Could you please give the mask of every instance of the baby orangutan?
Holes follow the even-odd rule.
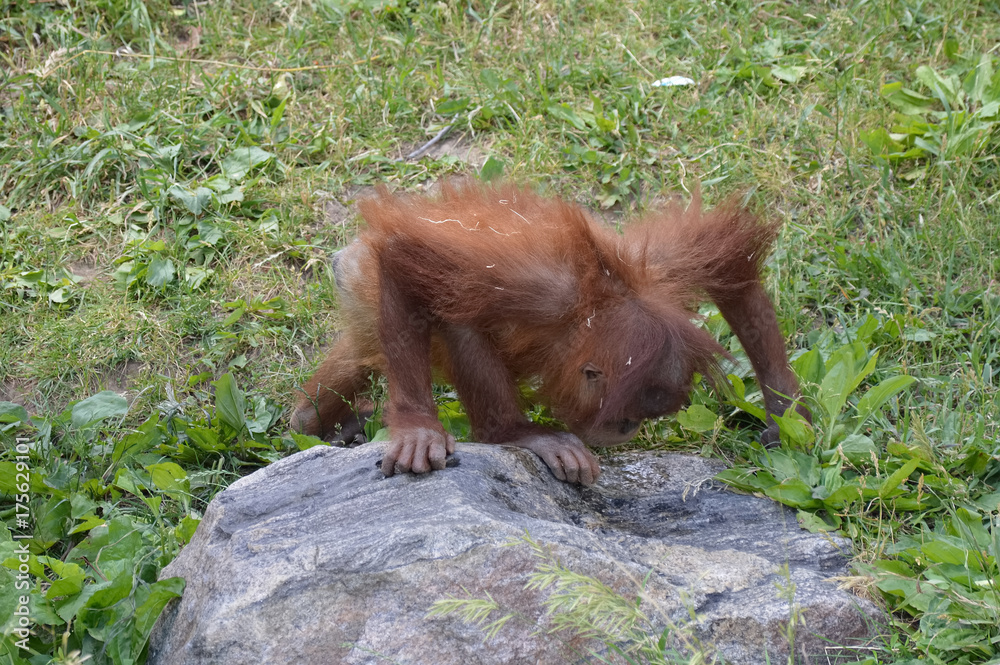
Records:
[[[456,387],[479,441],[524,447],[540,455],[558,479],[590,486],[600,474],[599,462],[586,446],[610,446],[631,440],[643,420],[676,412],[685,404],[694,373],[718,374],[717,359],[726,352],[706,331],[692,323],[695,307],[706,296],[715,302],[746,350],[763,390],[768,426],[761,438],[768,444],[778,441],[778,427],[770,416],[783,414],[799,394],[772,305],[760,282],[760,269],[779,227],[760,220],[733,201],[705,213],[698,198],[685,210],[675,205],[626,227],[623,235],[592,221],[580,207],[510,186],[446,186],[441,197],[393,196],[384,189],[358,206],[368,228],[333,260],[345,327],[325,361],[306,384],[291,419],[294,430],[330,439],[352,440],[364,424],[358,413],[371,410],[364,397],[373,373],[387,376],[389,397],[386,417],[393,443],[380,466],[386,477],[398,472],[424,473],[443,468],[456,443],[439,422],[432,392],[432,370],[437,370]],[[571,432],[558,432],[529,422],[522,410],[519,385],[527,380]]]

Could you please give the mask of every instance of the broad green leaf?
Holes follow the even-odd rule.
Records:
[[[992,120],[997,119],[998,113],[1000,113],[1000,102],[996,101],[992,101],[984,105],[977,111],[976,116],[982,119],[987,119]]]
[[[857,408],[859,424],[863,422],[880,409],[888,400],[914,383],[916,379],[908,375],[899,375],[884,380],[874,387],[868,390],[858,403]]]
[[[943,49],[946,57],[950,60],[956,60],[958,57],[960,49],[960,44],[958,40],[952,37],[948,37],[944,41]]]
[[[149,264],[146,274],[146,282],[151,286],[158,288],[162,288],[173,280],[175,272],[174,264],[171,259],[157,255],[152,258]]]
[[[883,85],[881,90],[884,98],[899,109],[904,115],[921,115],[926,113],[934,108],[934,100],[928,97],[909,89],[904,88],[900,82]]]
[[[790,478],[796,478],[800,476],[800,467],[795,458],[796,451],[778,448],[765,451],[757,461],[762,466],[769,469],[775,478],[780,482]]]
[[[865,319],[855,330],[854,335],[858,340],[867,344],[870,340],[872,335],[882,326],[881,321],[870,313]]]
[[[801,479],[810,486],[814,487],[819,484],[821,476],[821,467],[819,462],[816,457],[811,454],[802,452],[796,450],[792,450],[787,452],[794,461],[797,469],[797,477]]]
[[[819,485],[825,489],[827,493],[827,498],[833,492],[848,484],[848,481],[843,478],[842,471],[843,465],[842,460],[836,460],[833,464],[822,466],[820,473]]]
[[[939,563],[945,563],[959,565],[973,565],[975,557],[971,555],[967,547],[961,546],[952,539],[946,539],[938,535],[938,537],[921,545],[920,550],[929,560]]]
[[[940,156],[942,147],[940,135],[935,134],[924,137],[917,137],[913,139],[914,145],[931,154]]]
[[[870,564],[865,564],[877,570],[902,577],[915,578],[916,574],[912,568],[904,562],[896,559],[877,559]]]
[[[104,391],[83,400],[72,407],[71,420],[73,427],[80,428],[88,424],[111,417],[125,415],[128,411],[128,405],[125,398],[111,391]]]
[[[98,504],[85,494],[77,493],[70,496],[71,510],[71,518],[78,519],[90,514],[97,508]]]
[[[112,461],[116,463],[125,458],[133,456],[146,451],[161,443],[164,435],[159,426],[159,413],[154,413],[139,427],[138,431],[128,434],[116,441],[112,454]]]
[[[685,428],[697,432],[710,432],[714,430],[716,423],[720,417],[703,405],[699,404],[695,404],[686,409],[677,413],[677,421]]]
[[[958,508],[949,524],[949,532],[967,542],[971,541],[975,548],[984,550],[989,547],[991,537],[983,521],[983,516],[964,508]]]
[[[825,365],[821,356],[818,350],[814,348],[803,354],[794,360],[791,364],[796,374],[801,378],[803,382],[819,384],[825,375],[826,371]]]
[[[984,644],[984,631],[978,627],[961,627],[957,625],[948,625],[933,632],[933,643],[936,650],[957,655],[964,652],[971,652],[992,656],[998,653]],[[996,614],[989,614],[985,612],[979,615],[988,621],[995,622]],[[986,665],[998,665],[1000,658],[992,658],[988,661],[982,661]]]
[[[71,298],[71,294],[66,287],[60,287],[51,292],[48,297],[50,302],[60,304],[68,302]]]
[[[773,478],[762,479],[759,474],[755,474],[745,469],[733,468],[729,468],[718,473],[715,478],[736,488],[748,492],[761,492],[774,485]]]
[[[0,462],[0,495],[6,495],[23,494],[24,477],[18,477],[19,472],[16,462]],[[52,492],[52,488],[48,487],[44,481],[46,475],[39,469],[29,467],[30,471],[29,487],[27,492],[32,494],[41,493],[47,494]]]
[[[92,595],[97,590],[94,584],[85,584],[80,593],[72,594],[62,598],[53,600],[52,605],[58,616],[67,622],[71,622],[77,614],[89,600]]]
[[[729,374],[727,377],[731,383],[735,396],[741,400],[745,399],[746,392],[744,380],[734,374]]]
[[[917,342],[927,342],[931,341],[937,337],[937,333],[920,328],[907,326],[905,329],[903,335],[905,340]]]
[[[49,566],[57,577],[46,592],[45,597],[51,599],[68,596],[78,593],[82,590],[85,579],[85,572],[77,563],[66,562],[50,557],[39,557],[39,560]]]
[[[917,67],[916,74],[917,79],[931,90],[945,103],[952,107],[957,100],[957,82],[950,77],[946,78],[942,76],[933,69],[925,65]]]
[[[575,128],[581,130],[586,129],[586,125],[583,119],[568,105],[564,103],[562,104],[551,104],[547,107],[547,111],[551,116],[569,123]]]
[[[822,506],[821,502],[813,497],[813,489],[799,478],[791,478],[764,490],[767,496],[783,504],[802,509],[814,510]]]
[[[190,486],[187,474],[182,467],[173,462],[162,462],[143,467],[151,474],[151,479],[154,485],[165,492],[170,496],[178,500],[182,497],[186,497],[190,490]]]
[[[241,304],[235,307],[235,309],[225,318],[221,324],[223,328],[227,328],[231,326],[242,318],[246,311],[246,306]]]
[[[856,341],[836,348],[830,355],[826,362],[826,366],[828,371],[837,364],[842,363],[846,364],[852,373],[857,371],[862,364],[868,357],[867,348],[863,342]]]
[[[111,575],[113,571],[131,571],[133,562],[144,552],[143,537],[138,528],[133,522],[131,517],[121,516],[112,519],[108,522],[107,545],[100,549],[100,563],[106,575]]]
[[[857,388],[874,370],[877,363],[878,353],[876,352],[871,355],[866,364],[860,369],[861,370],[856,372],[848,387],[848,393],[852,394]],[[862,345],[862,354],[864,353],[864,349]]]
[[[771,73],[774,77],[788,83],[797,83],[807,71],[807,68],[803,66],[771,66]]]
[[[219,442],[217,430],[203,427],[190,427],[185,431],[190,442],[197,448],[207,452],[217,452],[225,450],[226,446]]]
[[[1000,489],[991,493],[979,497],[972,502],[985,513],[995,513],[1000,512]],[[997,535],[1000,535],[1000,528],[993,529]]]
[[[198,289],[207,279],[209,277],[214,274],[214,270],[190,266],[185,267],[185,283],[192,289]]]
[[[109,154],[112,154],[113,158],[118,156],[118,151],[112,148],[104,148],[97,153],[90,161],[84,171],[83,176],[84,180],[89,180],[93,174],[95,170],[99,169]]]
[[[28,422],[29,417],[23,406],[12,402],[0,401],[0,423]]]
[[[899,152],[903,146],[892,138],[888,132],[882,128],[876,128],[869,130],[861,130],[858,136],[874,155],[878,155]]]
[[[212,191],[204,187],[200,187],[193,191],[178,185],[174,185],[168,189],[168,194],[182,205],[190,212],[194,215],[200,215],[204,208],[210,204],[212,197]]]
[[[203,186],[216,193],[220,193],[228,191],[232,188],[232,184],[224,177],[220,175],[215,175],[202,183]]]
[[[272,154],[256,146],[236,148],[221,164],[223,175],[230,180],[242,180],[250,170],[265,163],[273,158]]]
[[[756,456],[756,463],[764,470],[770,470],[773,476],[780,481],[789,478],[800,478],[812,486],[818,483],[820,476],[820,469],[819,462],[813,455],[796,450],[786,449],[772,449],[763,451]]]
[[[874,495],[874,492],[866,492],[854,481],[840,487],[833,491],[823,499],[823,503],[831,509],[839,510],[857,501],[860,501],[866,498],[866,494]]]
[[[202,520],[187,514],[175,528],[175,534],[180,542],[183,544],[189,543],[201,521]]]
[[[829,523],[821,517],[815,513],[801,510],[797,511],[797,520],[800,526],[813,533],[835,531],[841,526],[841,519],[835,515],[832,515],[833,522]]]
[[[217,195],[217,199],[219,204],[223,205],[236,202],[240,202],[244,200],[244,193],[242,187],[237,187]]]
[[[789,409],[784,416],[772,416],[779,427],[779,431],[781,439],[784,443],[800,448],[807,446],[815,441],[815,432],[799,413],[793,409]]]
[[[94,515],[89,515],[82,518],[82,522],[74,527],[69,533],[72,534],[83,533],[88,532],[97,527],[106,524],[105,520]]]
[[[250,401],[252,417],[247,418],[247,427],[250,432],[256,434],[265,434],[280,418],[282,409],[268,402],[263,396],[258,395],[253,397]]]
[[[150,592],[144,602],[135,610],[135,626],[140,638],[139,649],[144,645],[155,622],[168,602],[172,599],[182,595],[185,585],[185,579],[178,577],[174,577],[155,582],[151,585]]]
[[[819,401],[828,415],[832,419],[839,415],[844,406],[849,395],[849,384],[853,377],[853,368],[849,366],[849,361],[841,358],[841,361],[829,367],[820,385]]]
[[[123,466],[116,473],[115,479],[113,485],[117,487],[137,496],[142,495],[147,486],[147,479],[143,478],[133,467]]]
[[[241,435],[246,428],[245,412],[246,404],[244,396],[230,373],[226,373],[212,384],[216,387],[215,397],[217,410],[220,420]]]
[[[737,375],[731,374],[728,377],[733,387],[735,395],[729,396],[726,401],[730,404],[755,417],[762,421],[766,418],[765,410],[759,406],[749,402],[744,398],[746,393],[744,382]]]
[[[908,136],[923,136],[938,130],[938,125],[926,122],[924,119],[915,116],[897,115],[894,123],[891,128],[894,140],[905,141]]]
[[[481,169],[479,176],[481,181],[488,182],[494,180],[502,176],[505,164],[502,160],[497,159],[492,156],[489,156]]]
[[[494,92],[497,91],[501,84],[500,78],[498,76],[492,69],[483,69],[480,73],[480,79],[489,90]]]
[[[872,461],[872,456],[878,454],[878,449],[874,443],[869,437],[859,434],[852,434],[845,438],[837,447],[851,463],[856,465]]]
[[[463,112],[469,107],[470,100],[467,96],[463,98],[443,101],[435,105],[434,111],[441,115],[454,115]]]
[[[920,463],[919,459],[911,459],[887,478],[882,485],[878,492],[879,497],[883,499],[887,498],[892,492],[896,490],[903,481],[907,479]]]
[[[164,160],[167,164],[179,155],[183,144],[168,145],[156,148],[153,152],[157,159]]]
[[[81,611],[80,619],[86,623],[86,609],[92,609],[100,610],[111,607],[120,601],[128,597],[132,589],[134,577],[130,574],[121,574],[107,581],[95,584],[95,591],[90,596],[86,604],[86,608]]]
[[[197,223],[198,234],[197,239],[197,245],[191,245],[192,250],[197,246],[209,245],[214,246],[218,244],[224,237],[223,230],[216,221],[203,220]]]
[[[330,445],[321,439],[315,436],[302,434],[295,432],[290,432],[290,436],[298,449],[301,451],[320,445]]]
[[[993,75],[992,56],[987,53],[982,54],[975,70],[974,79],[970,96],[974,102],[982,103],[986,102],[986,95],[991,85]]]
[[[902,561],[882,559],[873,561],[870,565],[873,570],[876,581],[876,586],[884,593],[900,598],[904,598],[917,592],[918,584],[914,571]]]

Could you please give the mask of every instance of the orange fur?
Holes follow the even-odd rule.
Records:
[[[445,187],[441,197],[393,196],[384,189],[358,206],[369,227],[335,261],[347,325],[346,336],[309,383],[292,419],[295,428],[328,437],[344,422],[345,405],[358,400],[358,377],[381,371],[389,378],[388,422],[397,443],[386,459],[385,473],[443,467],[443,454],[454,445],[437,422],[430,386],[432,364],[445,372],[458,389],[479,440],[523,445],[539,452],[558,475],[582,482],[597,476],[596,460],[577,443],[530,425],[521,412],[517,386],[526,380],[537,384],[537,393],[579,438],[593,445],[610,445],[630,438],[642,419],[674,412],[684,404],[693,372],[712,373],[723,350],[705,331],[692,323],[695,305],[706,296],[716,302],[745,346],[764,388],[768,414],[782,413],[799,389],[788,365],[772,306],[760,284],[760,269],[778,230],[777,224],[761,222],[733,201],[706,213],[697,198],[685,211],[675,204],[617,233],[592,221],[581,208],[509,185]]]

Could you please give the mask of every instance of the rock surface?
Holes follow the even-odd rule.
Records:
[[[462,443],[444,471],[384,479],[376,466],[386,447],[374,443],[351,449],[316,447],[283,460],[236,482],[213,500],[193,539],[161,577],[181,576],[188,582],[182,599],[169,606],[152,631],[149,665],[245,663],[553,664],[592,662],[595,652],[616,661],[599,641],[561,632],[553,634],[542,604],[549,592],[524,587],[539,561],[525,542],[502,548],[527,534],[575,572],[597,578],[631,599],[644,584],[642,608],[657,628],[689,622],[689,607],[699,615],[691,630],[729,663],[784,662],[790,649],[785,635],[791,604],[778,590],[792,583],[800,624],[795,632],[795,653],[821,656],[812,662],[826,662],[831,645],[854,645],[869,636],[880,615],[873,605],[837,588],[828,578],[845,573],[844,541],[800,530],[793,514],[768,500],[734,494],[710,479],[722,466],[701,458],[651,453],[605,455],[601,480],[591,489],[559,483],[532,453],[514,448]],[[505,610],[520,614],[485,644],[483,632],[454,615],[427,617],[432,602],[452,596],[484,598],[487,593]]]

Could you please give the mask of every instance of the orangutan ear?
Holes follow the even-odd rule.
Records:
[[[586,377],[589,382],[595,382],[602,378],[604,375],[602,370],[591,362],[588,362],[581,367],[581,371]]]

